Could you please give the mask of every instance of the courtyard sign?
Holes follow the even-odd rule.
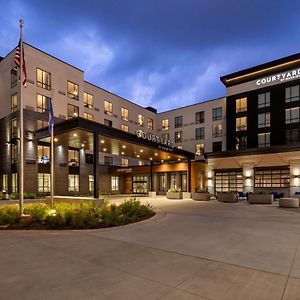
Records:
[[[269,83],[283,82],[300,78],[300,68],[284,72],[274,75],[262,78],[257,80],[256,83],[257,86],[262,86]]]
[[[136,136],[139,138],[146,139],[153,142],[161,145],[166,147],[173,148],[174,148],[174,143],[168,140],[165,140],[156,135],[155,135],[151,133],[147,133],[142,130],[137,130],[136,132]],[[164,148],[164,150],[169,150],[166,148]]]

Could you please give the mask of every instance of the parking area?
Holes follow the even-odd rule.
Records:
[[[125,226],[99,230],[67,231],[0,231],[0,290],[2,299],[187,299],[299,299],[300,291],[300,215],[297,209],[282,209],[277,207],[278,203],[270,205],[250,205],[245,201],[234,203],[222,203],[215,201],[169,200],[162,196],[154,198],[142,197],[141,201],[150,203],[157,209],[157,215],[146,221]],[[114,196],[111,201],[117,203],[124,200],[124,196]]]

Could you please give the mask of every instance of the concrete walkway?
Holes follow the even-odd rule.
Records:
[[[280,209],[273,205],[249,205],[245,202],[224,204],[215,201],[205,202],[197,202],[190,200],[166,200],[163,196],[155,199],[141,198],[142,201],[149,201],[156,207],[158,214],[153,218],[144,222],[121,227],[99,230],[73,231],[12,231],[0,232],[0,299],[173,299],[226,299],[230,300],[241,299],[300,299],[300,215],[297,209]],[[115,197],[112,202],[120,202],[125,197]]]

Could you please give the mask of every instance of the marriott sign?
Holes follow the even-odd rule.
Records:
[[[299,68],[297,69],[296,69],[284,72],[274,75],[258,79],[256,82],[257,87],[258,86],[262,86],[269,83],[283,82],[300,78],[300,68]]]

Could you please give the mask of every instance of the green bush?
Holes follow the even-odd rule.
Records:
[[[12,193],[9,195],[9,199],[11,200],[15,200],[20,198],[19,197],[18,193]]]
[[[40,203],[41,204],[31,204],[25,205],[24,209],[24,213],[30,215],[33,221],[41,222],[45,221],[46,218],[50,211],[50,209],[49,205],[44,204]]]
[[[137,221],[141,219],[151,215],[154,214],[154,210],[152,206],[148,204],[145,205],[135,198],[132,198],[128,200],[123,202],[119,207],[120,213],[128,218],[133,221]]]
[[[28,192],[24,192],[24,199],[36,199],[37,197],[37,195],[33,193]]]
[[[18,223],[20,220],[20,213],[19,206],[17,205],[8,205],[10,206],[5,206],[0,208],[0,225],[4,225]]]

